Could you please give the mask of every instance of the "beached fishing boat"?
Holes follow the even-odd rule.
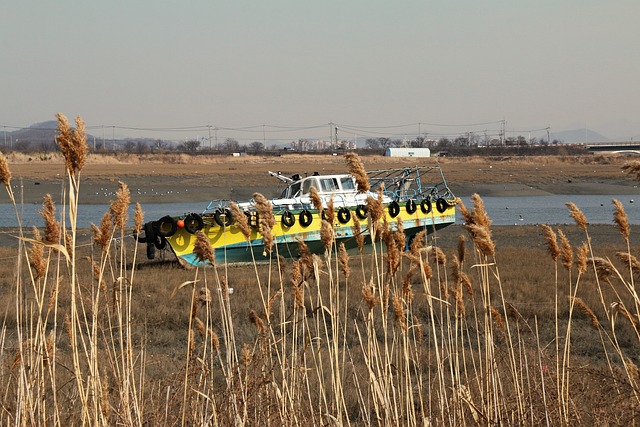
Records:
[[[352,250],[358,248],[356,235],[363,235],[366,246],[371,244],[370,209],[377,206],[382,215],[376,220],[396,230],[400,222],[409,243],[416,234],[424,230],[427,234],[455,222],[455,197],[448,187],[439,165],[379,170],[367,172],[370,189],[361,192],[356,177],[350,174],[321,174],[287,176],[279,172],[268,172],[286,186],[280,196],[268,202],[270,212],[264,213],[256,200],[236,203],[228,200],[214,200],[200,213],[191,212],[175,216],[168,215],[144,225],[144,233],[138,236],[139,241],[147,243],[147,258],[154,259],[156,250],[169,248],[183,265],[199,266],[204,264],[194,253],[195,233],[200,230],[206,234],[214,250],[216,263],[261,262],[280,255],[289,258],[298,257],[298,241],[303,240],[312,252],[323,253],[325,249],[321,234],[322,222],[330,219],[336,244],[344,243],[346,248]],[[232,211],[247,217],[246,226],[238,223]],[[270,221],[261,221],[261,215],[272,216]],[[332,206],[333,216],[326,210]]]

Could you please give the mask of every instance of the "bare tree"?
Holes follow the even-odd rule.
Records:
[[[249,144],[249,149],[252,151],[260,151],[264,149],[264,145],[262,142],[258,141],[254,141]]]
[[[227,138],[224,142],[222,148],[223,150],[232,151],[236,151],[240,150],[240,143],[236,140],[231,138]]]

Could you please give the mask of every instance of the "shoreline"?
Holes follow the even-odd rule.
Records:
[[[191,202],[204,204],[214,199],[247,200],[257,191],[269,198],[277,196],[283,187],[278,180],[269,176],[268,171],[280,171],[284,174],[320,172],[325,173],[346,173],[346,164],[340,156],[294,154],[277,157],[255,156],[234,157],[216,156],[189,156],[185,154],[140,156],[90,156],[81,176],[80,204],[102,204],[110,202],[118,188],[118,181],[126,183],[130,189],[132,202],[149,203]],[[452,191],[457,197],[467,197],[475,193],[486,196],[595,195],[640,195],[640,189],[636,180],[621,170],[628,158],[616,156],[606,157],[593,157],[487,158],[483,157],[463,158],[393,158],[378,156],[362,156],[362,161],[368,170],[405,167],[421,163],[427,166],[439,164]],[[46,161],[35,160],[30,161],[15,156],[8,161],[13,177],[11,183],[17,202],[40,204],[48,192],[58,204],[62,199],[66,177],[64,163],[56,158]],[[9,202],[6,193],[0,199]]]

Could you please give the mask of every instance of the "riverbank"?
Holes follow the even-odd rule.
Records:
[[[179,201],[201,203],[214,199],[244,200],[250,198],[255,191],[270,197],[275,197],[281,188],[279,181],[268,176],[268,171],[279,171],[288,175],[299,173],[344,173],[346,166],[341,156],[290,154],[279,156],[250,156],[238,157],[216,156],[190,156],[183,154],[152,155],[90,156],[82,173],[79,202],[87,204],[100,204],[110,201],[118,187],[118,181],[123,181],[129,186],[133,201],[144,203],[163,203]],[[475,193],[485,196],[529,196],[555,194],[640,194],[639,183],[620,169],[629,158],[616,156],[570,157],[511,157],[491,158],[487,157],[430,159],[394,158],[378,156],[363,156],[362,160],[368,170],[440,163],[450,188],[457,196],[468,196]],[[63,182],[66,177],[63,161],[56,155],[41,160],[15,154],[7,157],[13,177],[12,182],[17,199],[27,203],[40,203],[44,194],[52,194],[57,201],[63,193]]]

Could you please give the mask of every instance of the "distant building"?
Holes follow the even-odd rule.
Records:
[[[385,151],[385,156],[394,157],[430,157],[430,148],[406,148],[390,147]]]

